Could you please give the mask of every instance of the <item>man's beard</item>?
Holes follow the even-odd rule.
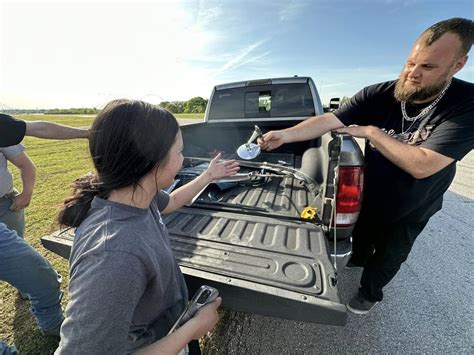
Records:
[[[433,85],[424,87],[405,88],[404,85],[406,78],[403,83],[400,77],[396,84],[394,94],[395,99],[399,101],[405,101],[409,103],[416,101],[423,101],[428,99],[440,93],[447,84],[446,78]]]

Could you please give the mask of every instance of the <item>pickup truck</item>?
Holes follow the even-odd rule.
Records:
[[[174,253],[191,291],[204,283],[217,288],[224,301],[223,307],[231,310],[322,324],[345,325],[347,317],[346,308],[339,300],[337,284],[337,269],[344,266],[351,252],[351,231],[357,219],[361,204],[363,180],[363,155],[357,143],[350,136],[330,133],[309,141],[288,144],[270,152],[262,152],[253,160],[241,160],[236,153],[237,149],[249,140],[257,125],[263,133],[292,126],[311,116],[322,114],[323,109],[314,81],[308,76],[245,81],[214,86],[202,122],[181,127],[184,143],[184,164],[169,191],[187,182],[201,172],[216,153],[221,152],[225,159],[238,159],[242,168],[237,176],[211,183],[188,205],[171,214],[162,217],[168,228]],[[74,230],[56,232],[42,238],[43,246],[67,259],[74,239]]]

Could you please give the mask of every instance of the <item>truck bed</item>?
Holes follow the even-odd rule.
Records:
[[[300,181],[292,177],[272,177],[268,178],[261,178],[254,180],[236,184],[231,188],[222,190],[215,184],[210,184],[198,197],[190,207],[213,209],[221,211],[231,211],[259,216],[260,215],[277,218],[281,220],[293,219],[300,220],[301,212],[315,199],[316,195],[308,191]]]

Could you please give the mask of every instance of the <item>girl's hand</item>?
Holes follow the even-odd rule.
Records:
[[[213,329],[219,320],[217,310],[221,304],[223,298],[219,297],[216,300],[200,309],[195,316],[188,321],[189,325],[193,327],[193,339],[198,340],[205,335],[205,334]]]
[[[223,177],[235,175],[239,171],[240,167],[239,168],[239,163],[233,160],[228,161],[220,160],[222,155],[220,152],[210,163],[208,169],[204,172],[211,177],[211,180],[215,180],[219,179]]]
[[[218,321],[218,317],[217,310],[221,303],[222,300],[219,296],[215,301],[205,306],[198,311],[196,315],[185,323],[174,332],[162,338],[156,342],[134,353],[137,355],[166,355],[177,354],[192,340],[198,340],[208,332],[212,330]]]

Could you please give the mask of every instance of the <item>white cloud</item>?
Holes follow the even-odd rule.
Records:
[[[238,53],[234,53],[226,56],[232,58],[230,59],[214,73],[214,76],[217,76],[226,72],[230,70],[235,69],[241,66],[255,61],[271,53],[267,51],[267,52],[260,54],[255,55],[252,57],[248,57],[254,52],[263,44],[267,41],[265,40],[261,40],[257,42],[252,44],[251,44],[246,47],[239,50]]]

